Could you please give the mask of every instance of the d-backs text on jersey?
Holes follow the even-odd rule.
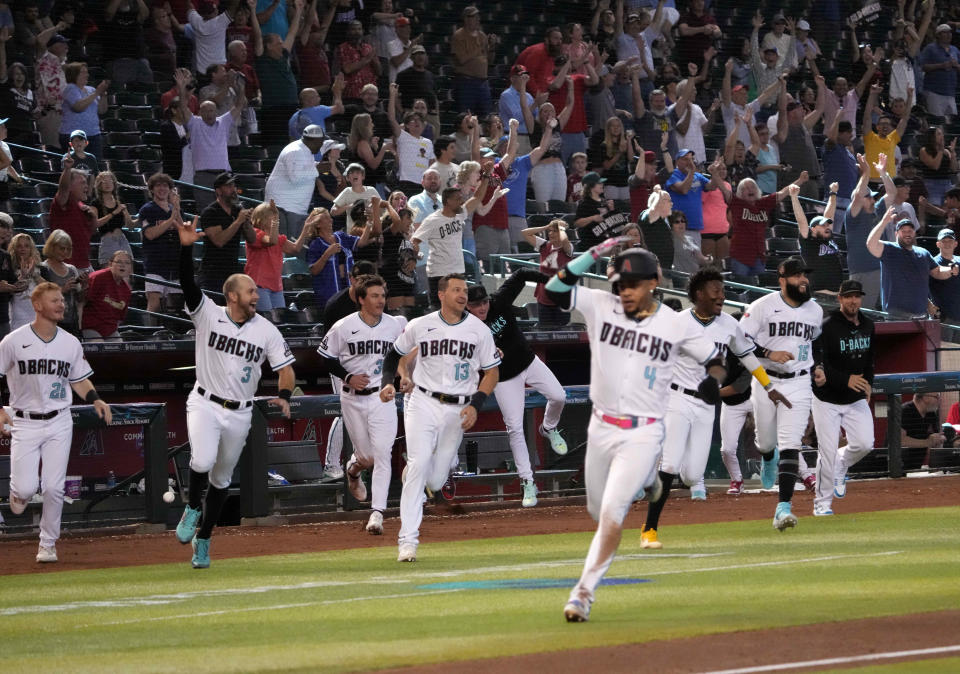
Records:
[[[58,377],[69,378],[71,363],[64,361],[53,359],[31,359],[27,360],[17,360],[20,375],[53,375]]]
[[[391,348],[394,342],[381,340],[361,340],[354,342],[349,342],[346,344],[350,356],[359,355],[386,354]]]
[[[601,329],[599,339],[601,343],[606,343],[611,346],[646,354],[653,360],[658,359],[665,362],[669,359],[673,346],[672,342],[632,329],[627,329],[604,322]]]
[[[800,337],[806,341],[813,341],[817,334],[818,326],[808,324],[798,321],[782,321],[778,322],[772,321],[768,324],[769,337]]]
[[[232,355],[240,357],[249,362],[259,362],[263,356],[263,347],[232,337],[230,337],[211,331],[208,340],[208,347]]]
[[[475,344],[453,339],[437,339],[435,340],[425,340],[420,342],[419,347],[419,353],[420,357],[452,355],[463,360],[467,360],[472,358],[476,348]]]

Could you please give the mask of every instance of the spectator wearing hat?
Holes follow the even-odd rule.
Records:
[[[798,197],[801,189],[796,185],[790,185],[789,190],[794,216],[798,224],[800,239],[801,256],[811,267],[812,271],[809,276],[811,292],[824,291],[834,292],[833,289],[839,287],[844,278],[843,267],[843,255],[833,238],[833,226],[837,200],[838,183],[832,183],[829,187],[829,193],[827,205],[822,216],[817,216],[808,222],[806,215]]]
[[[164,173],[156,173],[147,180],[147,189],[150,200],[140,208],[137,219],[142,235],[142,251],[146,280],[144,286],[147,299],[147,311],[154,313],[161,313],[166,296],[183,293],[178,283],[180,246],[177,225],[183,222],[180,207],[180,199],[170,176]],[[154,317],[147,316],[148,325],[156,323]]]
[[[188,133],[194,171],[194,179],[196,186],[211,187],[220,174],[231,171],[227,149],[230,137],[246,103],[246,99],[241,87],[233,109],[225,114],[217,116],[216,104],[211,100],[201,102],[199,115],[193,115],[186,103],[188,99],[186,86],[192,80],[189,71],[179,68],[175,75],[175,79],[180,89],[179,107]],[[195,196],[198,210],[203,211],[213,200],[210,190],[197,190]]]
[[[288,132],[291,139],[301,137],[308,126],[314,125],[319,126],[322,134],[326,135],[326,120],[333,115],[343,114],[344,108],[342,97],[345,85],[342,74],[338,74],[331,87],[333,97],[332,106],[320,105],[320,96],[316,89],[309,87],[300,91],[299,98],[301,107],[290,118],[288,122]]]
[[[651,47],[654,41],[661,37],[661,28],[663,23],[664,3],[660,2],[656,6],[655,14],[651,20],[650,12],[642,11],[630,13],[623,22],[622,16],[618,14],[617,21],[616,53],[618,61],[626,61],[632,58],[643,67],[638,69],[638,77],[640,81],[642,95],[647,96],[654,87],[652,73],[647,71],[648,66],[652,72],[653,58]]]
[[[399,88],[401,108],[405,111],[411,111],[415,106],[415,100],[422,99],[427,105],[428,119],[431,119],[436,129],[440,129],[437,92],[434,74],[427,68],[429,60],[426,50],[421,44],[413,45],[410,55],[412,66],[397,73],[396,82]]]
[[[525,67],[519,64],[513,66],[510,71],[510,80],[511,86],[502,92],[499,99],[499,115],[502,120],[516,119],[519,123],[517,131],[517,156],[528,154],[532,148],[529,136],[539,107],[548,97],[546,91],[536,98],[527,91],[530,76]]]
[[[801,196],[812,199],[821,199],[821,166],[812,136],[812,130],[822,115],[826,85],[822,76],[816,76],[818,90],[815,109],[807,114],[799,100],[787,100],[785,79],[781,79],[781,92],[779,102],[779,114],[775,139],[778,143],[781,162],[789,167],[780,174],[780,183],[793,181],[804,171],[810,179],[801,186]]]
[[[328,138],[323,143],[317,156],[320,162],[318,166],[319,175],[317,185],[318,205],[328,209],[332,209],[334,200],[346,186],[346,180],[340,168],[339,161],[342,152],[347,145]]]
[[[279,232],[292,242],[299,237],[307,216],[319,175],[315,161],[315,156],[324,145],[324,131],[319,125],[310,125],[305,128],[300,139],[289,144],[280,152],[275,165],[266,182],[264,199],[273,202],[278,211],[279,225]]]
[[[762,44],[763,49],[773,48],[777,50],[778,56],[778,64],[788,70],[795,68],[798,64],[796,40],[796,26],[792,19],[788,21],[782,13],[776,13],[773,18],[770,31],[764,37]]]
[[[118,331],[119,324],[124,320],[132,293],[131,286],[131,274],[133,270],[133,259],[129,252],[117,250],[113,255],[107,267],[91,273],[85,295],[81,323],[83,342],[121,342],[122,338]]]
[[[188,3],[187,21],[193,33],[194,50],[193,57],[194,72],[205,73],[211,65],[222,64],[226,62],[226,32],[233,19],[227,11],[220,13],[216,4],[210,0],[201,0],[197,8],[193,8],[192,2]]]
[[[918,64],[924,73],[923,90],[926,107],[929,114],[940,116],[949,116],[957,114],[956,100],[958,71],[960,71],[960,50],[951,44],[953,37],[953,29],[948,23],[937,25],[935,42],[927,45],[919,55]]]
[[[206,290],[222,294],[224,282],[230,275],[244,271],[240,261],[240,240],[253,241],[255,237],[251,221],[252,209],[242,209],[239,203],[239,199],[233,176],[228,172],[223,172],[215,177],[213,184],[216,200],[208,205],[200,214],[199,224],[204,233],[203,255],[200,269],[201,287]]]
[[[348,27],[346,34],[346,40],[338,45],[335,51],[335,59],[344,75],[344,98],[352,100],[359,99],[364,85],[375,84],[380,74],[380,61],[372,45],[363,41],[363,24],[358,21],[352,21]]]
[[[453,82],[455,87],[457,112],[469,111],[478,116],[485,116],[492,111],[492,98],[488,77],[488,64],[492,62],[499,39],[496,35],[487,35],[480,28],[479,10],[471,4],[462,10],[463,25],[455,31],[450,41],[451,56],[454,72]]]
[[[91,153],[95,156],[102,157],[102,142],[99,116],[107,111],[107,100],[105,94],[110,84],[109,80],[104,80],[95,88],[88,85],[89,73],[86,63],[74,62],[65,65],[63,69],[67,83],[63,91],[63,101],[59,140],[60,147],[66,149],[68,145],[69,137],[76,128],[85,132]]]
[[[840,225],[837,231],[842,231],[843,220],[842,211],[849,206],[852,193],[857,183],[859,176],[858,166],[852,143],[853,127],[849,121],[842,119],[840,115],[835,115],[832,123],[826,126],[825,131],[826,140],[823,149],[822,161],[824,182],[828,184],[838,183],[837,209],[842,213],[836,218],[836,224]]]
[[[263,53],[255,58],[255,67],[261,90],[262,106],[260,124],[261,140],[262,144],[284,144],[290,140],[287,127],[288,119],[298,107],[298,84],[291,65],[291,54],[304,8],[304,0],[295,0],[295,7],[293,19],[285,36],[264,31],[263,38]]]
[[[544,33],[544,40],[528,47],[519,54],[515,62],[515,66],[522,66],[531,78],[527,84],[527,89],[531,94],[536,95],[547,90],[548,84],[554,73],[554,60],[559,56],[563,55],[563,35],[561,29],[557,26],[549,26]]]
[[[70,149],[68,153],[73,159],[75,168],[85,171],[92,177],[96,177],[99,172],[99,163],[96,156],[85,151],[89,144],[86,133],[82,130],[78,129],[69,134],[69,140],[67,145]]]
[[[348,232],[354,225],[351,213],[354,204],[358,201],[370,202],[375,198],[379,199],[379,193],[375,187],[363,184],[366,174],[365,168],[360,163],[350,163],[344,173],[348,184],[335,198],[330,212],[332,217],[336,217],[346,213],[346,228]]]
[[[576,209],[574,224],[578,231],[579,240],[578,249],[584,251],[609,238],[620,234],[629,223],[628,215],[618,212],[612,199],[603,200],[603,192],[606,179],[601,177],[598,172],[590,171],[580,180],[583,187],[582,197]]]
[[[715,174],[709,177],[696,171],[696,165],[694,156],[691,150],[685,148],[678,151],[675,158],[676,168],[666,182],[665,187],[671,194],[675,210],[681,211],[687,216],[686,236],[698,246],[701,246],[701,234],[703,227],[702,191],[718,188],[719,176]]]
[[[731,57],[726,63],[720,92],[721,110],[725,128],[728,135],[737,127],[736,122],[738,118],[746,123],[739,126],[737,133],[737,139],[741,141],[745,147],[749,147],[751,143],[750,128],[756,125],[756,113],[769,101],[773,101],[779,90],[779,81],[775,80],[756,98],[752,101],[748,101],[749,95],[748,87],[742,84],[731,86],[735,62]]]
[[[931,278],[929,282],[930,298],[932,302],[938,310],[942,321],[954,325],[960,325],[960,277],[952,275],[945,279]],[[938,255],[934,257],[934,261],[940,268],[949,267],[953,270],[960,263],[954,256],[957,245],[957,237],[953,229],[945,228],[940,230],[937,237],[937,247],[940,251]]]
[[[65,62],[68,49],[68,41],[63,35],[55,34],[50,39],[43,54],[35,63],[36,86],[35,93],[40,116],[37,120],[37,126],[43,144],[54,147],[61,147],[59,134],[61,126],[63,95],[67,82],[63,66]]]
[[[894,208],[888,208],[883,217],[872,229],[866,241],[866,247],[871,254],[880,260],[881,272],[881,303],[883,311],[902,317],[926,316],[928,309],[929,279],[946,280],[960,271],[958,266],[938,266],[930,252],[916,244],[916,232],[912,221],[905,218],[895,222],[896,242],[880,240],[889,222],[897,216]]]
[[[765,22],[759,12],[754,15],[752,22],[753,28],[750,39],[751,50],[750,54],[751,68],[757,91],[764,91],[780,78],[781,74],[785,73],[788,69],[786,65],[786,54],[782,55],[777,47],[773,44],[761,48],[759,41],[759,31]]]
[[[663,167],[659,171],[655,152],[648,150],[643,150],[634,138],[633,142],[637,157],[637,161],[634,172],[629,178],[628,183],[631,205],[630,222],[638,222],[641,213],[648,208],[648,202],[653,190],[654,185],[662,185],[666,183],[673,171],[673,163],[669,155],[664,155],[666,161]]]
[[[822,53],[816,41],[810,34],[810,25],[805,19],[801,19],[796,22],[795,31],[796,63],[801,64],[805,63],[808,59],[813,60],[822,55]]]
[[[396,37],[388,42],[386,46],[388,54],[388,78],[390,83],[395,82],[399,73],[413,66],[412,56],[414,48],[422,45],[422,34],[411,40],[411,23],[408,17],[402,16],[395,19],[395,25]]]
[[[872,114],[883,88],[881,84],[873,84],[863,111],[862,126],[861,130],[866,157],[871,166],[871,181],[878,182],[883,178],[879,169],[884,168],[892,177],[897,175],[895,157],[896,147],[907,127],[910,115],[904,115],[894,127],[894,118],[886,113],[880,113],[875,131],[872,122]],[[913,106],[913,92],[909,91],[908,110]],[[881,155],[886,158],[885,163],[878,165],[878,159]]]

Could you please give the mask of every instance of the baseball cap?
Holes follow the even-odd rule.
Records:
[[[673,159],[676,161],[688,154],[693,154],[693,150],[687,148],[683,148],[678,151]]]
[[[645,163],[650,164],[654,164],[657,160],[657,155],[652,151],[648,150],[644,152],[644,159]]]
[[[788,103],[786,107],[787,111],[791,111],[798,108],[802,106],[802,104],[798,101],[794,100],[789,102]]]
[[[898,175],[892,179],[892,181],[895,187],[902,187],[907,186],[907,182],[903,177]]]
[[[768,46],[763,49],[764,52],[773,52],[779,54],[779,50],[776,47],[772,46]]]
[[[637,13],[632,13],[628,15],[627,19],[627,23],[638,21],[639,23],[641,16]]]
[[[488,294],[486,288],[481,284],[469,286],[468,293],[468,299],[467,297],[468,304],[473,304],[482,302],[484,300],[488,299]]]
[[[953,230],[948,228],[944,228],[938,233],[937,240],[942,240],[946,238],[950,238],[956,241],[957,238]]]
[[[772,21],[774,24],[777,23],[786,23],[786,19],[782,13],[779,13],[775,14]]]
[[[822,216],[816,216],[810,221],[809,225],[812,229],[812,227],[829,225],[833,225],[833,219]]]
[[[851,279],[846,279],[841,283],[838,295],[843,296],[856,294],[862,296],[866,294],[863,289],[863,284],[859,281]]]
[[[510,71],[510,76],[517,76],[527,74],[527,69],[522,65],[517,64],[513,66]]]
[[[745,85],[740,84],[742,85],[737,85],[732,88],[731,93],[735,93],[742,90],[745,91],[749,88]]]
[[[326,137],[323,128],[316,124],[312,124],[305,127],[302,132],[302,138],[317,139]]]
[[[47,42],[48,46],[60,43],[69,43],[69,40],[64,36],[60,34],[56,34]]]
[[[935,33],[946,32],[951,33],[954,31],[949,24],[944,23],[937,26]]]
[[[411,50],[411,56],[420,53],[426,54],[427,52],[424,46],[422,45],[415,45]]]
[[[606,179],[600,176],[597,172],[592,171],[585,174],[581,179],[581,183],[585,185],[594,185],[600,183],[605,183]]]
[[[778,267],[778,275],[783,278],[801,274],[810,274],[813,270],[806,263],[801,256],[791,256],[782,261]]]
[[[612,72],[611,68],[606,64],[604,64],[600,69],[598,73],[600,77],[606,76]]]
[[[0,120],[0,125],[4,125],[5,124],[9,121],[9,118],[3,118],[1,119]]]
[[[69,140],[71,140],[76,137],[81,137],[86,140],[88,135],[82,130],[77,129],[73,131],[70,135]]]
[[[799,30],[810,31],[810,25],[805,19],[801,19],[796,23],[796,28]]]
[[[462,12],[462,17],[478,15],[479,11],[477,7],[471,5],[464,8]]]
[[[901,218],[896,224],[896,231],[899,231],[900,228],[908,226],[912,228],[916,228],[912,220],[908,218]]]
[[[346,147],[345,144],[336,141],[332,139],[326,139],[321,147],[320,152],[321,156],[324,156],[331,150],[335,149],[343,151]]]
[[[402,16],[395,19],[395,26],[409,26],[410,22],[409,18]]]
[[[645,249],[637,248],[631,248],[618,254],[614,260],[614,272],[609,279],[612,284],[619,281],[640,280],[659,278],[659,263],[657,257],[651,252]]]
[[[223,172],[218,175],[215,180],[213,184],[213,188],[216,189],[225,185],[232,184],[234,183],[234,177],[231,173],[227,172]]]

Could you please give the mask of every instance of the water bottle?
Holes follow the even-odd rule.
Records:
[[[113,489],[116,485],[117,481],[116,480],[116,476],[112,470],[108,472],[107,485],[108,489]]]

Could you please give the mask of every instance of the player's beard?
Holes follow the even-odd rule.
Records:
[[[801,305],[811,299],[811,293],[810,295],[809,285],[807,285],[805,289],[801,290],[801,287],[788,283],[786,285],[786,294],[788,298]]]

